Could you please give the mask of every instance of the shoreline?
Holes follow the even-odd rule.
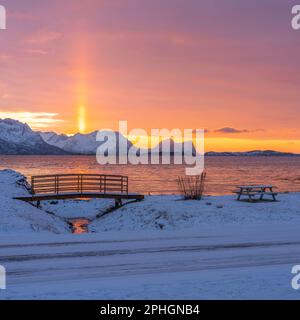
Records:
[[[155,195],[145,196],[145,200],[140,202],[131,202],[115,210],[113,201],[108,199],[58,200],[41,202],[41,207],[37,208],[30,204],[12,199],[17,195],[28,195],[26,177],[12,170],[0,171],[0,203],[1,207],[0,222],[0,234],[11,234],[16,232],[28,234],[35,233],[66,234],[71,232],[70,225],[70,219],[86,219],[91,221],[88,226],[88,233],[98,233],[110,231],[172,230],[188,229],[195,226],[199,227],[224,225],[253,225],[266,222],[300,222],[300,192],[278,193],[278,201],[274,202],[267,201],[255,203],[237,201],[234,194],[221,196],[205,195],[202,200],[185,200],[179,195]]]
[[[55,158],[49,157],[29,157],[21,156],[19,157],[1,158],[0,168],[12,168],[16,171],[21,172],[29,178],[32,176],[54,174],[78,174],[78,172],[97,174],[110,174],[125,175],[129,177],[129,187],[130,191],[146,195],[150,194],[155,195],[165,194],[169,195],[178,194],[179,190],[178,188],[177,177],[184,175],[185,166],[181,165],[176,165],[152,166],[144,165],[130,166],[114,165],[100,166],[93,157],[80,157],[72,156]],[[236,185],[253,184],[259,184],[263,183],[270,184],[277,186],[279,191],[300,192],[300,173],[299,169],[300,165],[299,158],[269,157],[208,157],[205,162],[205,166],[207,174],[205,193],[209,195],[229,195]]]

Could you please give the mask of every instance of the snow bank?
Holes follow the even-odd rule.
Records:
[[[118,210],[102,215],[115,204],[112,200],[102,199],[42,202],[42,208],[38,209],[29,204],[13,199],[14,197],[28,194],[28,185],[25,177],[19,173],[11,170],[2,170],[0,174],[0,233],[7,233],[16,234],[37,232],[64,233],[70,233],[69,227],[65,220],[69,218],[86,218],[92,220],[89,228],[89,232],[118,231],[164,230],[177,230],[191,228],[201,229],[205,226],[243,225],[248,227],[263,223],[300,222],[300,193],[282,194],[278,196],[278,202],[261,202],[257,203],[239,202],[235,200],[235,196],[206,196],[202,201],[183,201],[180,196],[148,196],[141,202],[127,204]]]
[[[11,170],[2,170],[0,173],[0,233],[5,234],[25,234],[38,232],[51,233],[69,233],[70,231],[68,224],[61,219],[44,211],[40,210],[29,204],[21,201],[12,199],[17,196],[28,195],[28,184],[26,178],[21,174]]]
[[[91,220],[95,219],[98,216],[100,216],[108,210],[115,206],[114,200],[106,199],[84,199],[82,200],[65,200],[43,201],[41,204],[41,209],[53,213],[57,216],[64,218],[85,218]]]
[[[294,193],[292,194],[281,194],[278,196],[279,202],[260,202],[256,203],[240,202],[236,201],[234,196],[216,196],[206,197],[200,201],[184,201],[178,196],[152,196],[146,197],[144,201],[127,205],[114,212],[93,221],[89,228],[93,232],[120,230],[128,231],[133,230],[170,230],[188,228],[195,228],[203,226],[232,225],[252,225],[256,223],[262,223],[283,222],[296,221],[300,222],[300,193]]]

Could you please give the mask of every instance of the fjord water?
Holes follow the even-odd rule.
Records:
[[[119,174],[129,176],[129,188],[131,192],[137,192],[145,194],[174,194],[178,193],[178,189],[176,181],[177,177],[185,174],[185,165],[108,165],[102,166],[97,163],[95,156],[0,156],[0,169],[12,169],[20,172],[29,178],[33,175],[48,174],[82,173],[105,174]],[[253,157],[211,156],[205,158],[205,169],[207,173],[206,194],[215,195],[219,195],[230,194],[233,189],[236,185],[247,184],[272,184],[278,187],[278,191],[300,191],[300,157]]]

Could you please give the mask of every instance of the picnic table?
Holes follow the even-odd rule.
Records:
[[[264,196],[269,196],[273,197],[269,200],[276,201],[276,196],[279,194],[273,191],[274,188],[277,188],[272,185],[245,185],[243,186],[237,186],[237,190],[233,192],[236,193],[238,197],[237,198],[238,201],[243,200],[240,198],[245,197],[247,197],[250,202],[259,201],[260,201],[264,200]]]

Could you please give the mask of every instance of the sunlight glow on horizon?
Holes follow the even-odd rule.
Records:
[[[257,139],[217,137],[212,137],[205,135],[204,139],[205,143],[205,152],[213,151],[220,152],[242,152],[258,150],[273,150],[283,152],[290,152],[299,153],[300,147],[300,140],[268,139]],[[136,147],[145,148],[151,145],[151,142],[149,142],[152,138],[154,142],[157,137],[150,137],[143,136],[137,137],[128,135],[127,137]],[[167,138],[159,140],[151,146],[156,146],[162,140],[169,139]],[[175,138],[174,141],[178,143],[183,142],[183,141]],[[190,141],[189,139],[185,141]]]
[[[64,120],[55,118],[60,115],[58,113],[36,112],[6,112],[0,111],[0,119],[12,119],[17,120],[23,123],[27,123],[32,129],[38,129],[45,128],[45,129],[50,126],[55,127],[59,124],[63,122],[64,122]]]
[[[26,5],[21,5],[19,0],[0,0],[10,3],[11,27],[1,35],[0,70],[0,118],[12,118],[28,124],[33,130],[67,135],[86,134],[107,128],[117,132],[119,120],[124,119],[128,120],[128,129],[140,128],[150,134],[152,128],[181,128],[205,128],[206,151],[244,151],[258,149],[268,149],[300,153],[299,102],[300,98],[299,51],[300,47],[299,34],[290,27],[285,15],[286,3],[280,0],[273,0],[277,4],[268,8],[255,1],[240,1],[230,0],[220,3],[217,10],[209,1],[118,1],[90,0],[64,1],[52,0],[42,4],[34,0],[27,0]],[[127,130],[129,140],[143,147],[156,140],[142,135],[137,138]],[[245,21],[257,21],[251,27]],[[243,20],[239,17],[243,11]],[[219,24],[214,23],[219,18]],[[283,66],[278,65],[283,60]]]

